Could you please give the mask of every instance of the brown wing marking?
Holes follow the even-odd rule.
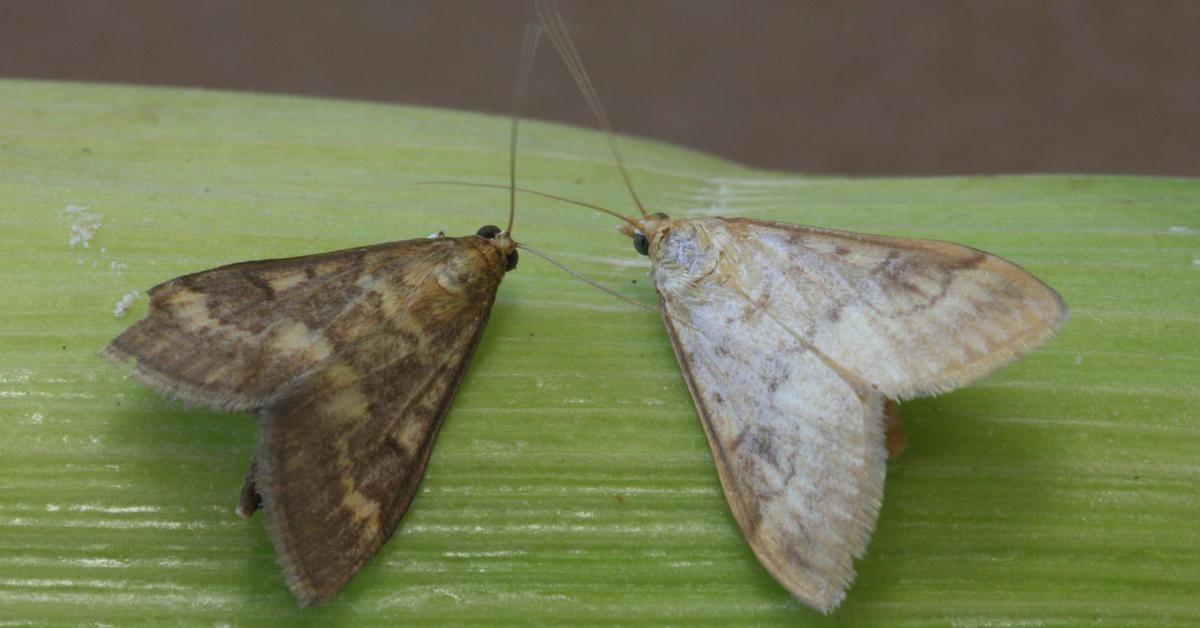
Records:
[[[184,276],[151,288],[149,313],[115,339],[99,353],[114,364],[136,358],[135,378],[161,392],[192,402],[227,410],[251,410],[263,406],[285,384],[325,360],[337,350],[337,342],[350,342],[360,330],[351,312],[364,299],[369,299],[377,278],[395,275],[406,276],[406,268],[428,269],[461,251],[463,238],[409,240],[302,257],[239,263]],[[412,298],[412,286],[396,285],[398,299]]]
[[[438,430],[485,327],[499,279],[498,274],[469,289],[447,292],[433,276],[422,288],[425,296],[409,303],[408,315],[398,323],[378,321],[372,327],[387,330],[357,344],[356,350],[339,353],[296,382],[273,403],[263,409],[255,481],[267,515],[269,530],[292,590],[304,605],[320,604],[340,589],[392,534],[415,495]]]
[[[808,342],[890,398],[903,399],[955,389],[987,375],[1048,340],[1067,317],[1067,308],[1058,293],[1016,264],[974,248],[941,241],[885,237],[743,219],[703,221],[727,255],[742,262],[724,267],[757,306],[771,310],[777,317],[794,323],[793,328]]]

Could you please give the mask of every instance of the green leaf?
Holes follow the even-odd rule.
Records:
[[[422,490],[396,536],[327,607],[300,611],[286,589],[259,515],[246,523],[232,513],[256,435],[252,419],[168,402],[97,358],[95,352],[146,310],[143,296],[120,318],[112,313],[123,296],[178,275],[240,260],[294,255],[505,223],[507,195],[500,190],[414,185],[429,179],[506,183],[508,121],[498,117],[406,107],[201,91],[5,81],[0,89],[0,622],[192,622],[515,623],[520,622],[865,624],[1184,623],[1200,618],[1200,180],[1058,176],[846,180],[759,172],[668,145],[622,140],[639,192],[652,208],[670,213],[741,215],[869,232],[954,240],[1011,258],[1062,291],[1073,317],[1051,344],[976,386],[904,405],[911,448],[890,466],[883,513],[856,582],[840,610],[826,618],[799,605],[757,564],[728,512],[699,423],[660,321],[527,256],[502,285],[492,321],[435,449]],[[520,198],[515,236],[634,299],[654,303],[645,263],[606,215],[538,198]],[[630,212],[630,203],[599,134],[530,122],[522,127],[520,184]]]

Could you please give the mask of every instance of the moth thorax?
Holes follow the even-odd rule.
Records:
[[[709,233],[700,223],[693,221],[677,221],[658,241],[652,250],[655,265],[672,271],[668,273],[679,280],[694,281],[711,274],[717,266],[719,259],[719,249],[711,244]]]
[[[438,285],[451,294],[460,294],[470,289],[484,277],[490,273],[477,255],[457,257],[434,269],[433,275]]]

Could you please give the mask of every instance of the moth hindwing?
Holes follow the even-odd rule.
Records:
[[[483,332],[501,279],[515,262],[515,243],[493,226],[472,236],[424,238],[294,258],[239,263],[176,278],[150,289],[150,312],[100,351],[111,362],[136,359],[133,377],[166,394],[219,409],[247,411],[259,416],[259,444],[239,502],[239,512],[247,517],[261,504],[267,515],[269,531],[291,588],[304,605],[321,604],[340,589],[394,532],[415,494],[437,432]]]

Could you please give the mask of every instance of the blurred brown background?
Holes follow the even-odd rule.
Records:
[[[798,171],[855,174],[945,174],[1023,172],[1077,172],[1200,175],[1200,2],[1163,0],[956,1],[608,0],[601,2],[563,1],[562,9],[618,130],[698,148],[756,166]],[[196,86],[387,101],[506,113],[524,24],[534,20],[530,2],[489,0],[332,1],[320,0],[8,0],[0,3],[0,76]],[[534,71],[525,115],[591,126],[587,109],[547,41]]]

